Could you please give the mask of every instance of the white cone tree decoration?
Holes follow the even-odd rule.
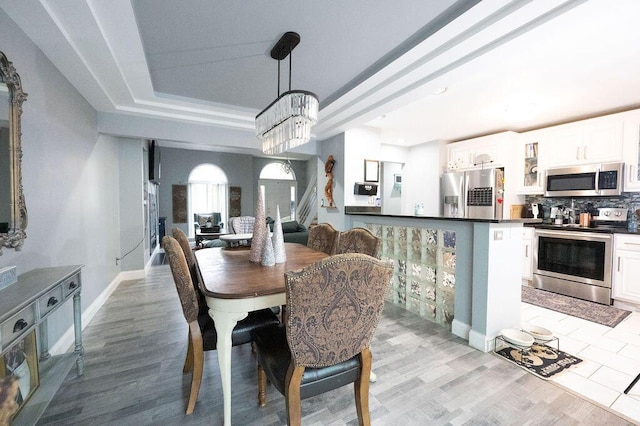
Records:
[[[274,250],[270,234],[267,229],[267,231],[264,236],[264,240],[262,258],[261,264],[264,266],[271,266],[275,265],[275,261]]]
[[[275,261],[275,263],[282,263],[286,262],[286,253],[283,235],[282,224],[280,215],[279,206],[277,206],[276,216],[276,220],[274,224],[272,242],[273,240],[273,246]]]
[[[258,190],[258,198],[254,217],[255,219],[249,260],[256,263],[261,263],[265,240],[265,234],[269,237],[269,232],[266,223],[264,208],[264,201],[259,187]]]

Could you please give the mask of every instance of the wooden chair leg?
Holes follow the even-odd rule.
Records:
[[[289,366],[286,377],[285,384],[285,396],[287,412],[288,426],[301,426],[301,410],[300,385],[305,368],[302,366],[296,367],[292,362]]]
[[[186,372],[192,371],[191,370],[193,366],[193,347],[192,343],[191,332],[189,328],[188,341],[188,347],[183,369],[183,373],[188,373]]]
[[[258,399],[259,407],[262,407],[266,405],[266,395],[267,377],[261,365],[258,362]]]
[[[369,348],[365,348],[360,354],[361,370],[359,378],[354,384],[354,391],[359,426],[370,426],[369,399],[369,384],[372,360],[371,352]]]
[[[190,323],[190,331],[193,354],[193,368],[190,394],[186,414],[188,415],[193,412],[198,397],[200,386],[202,381],[204,358],[203,344],[201,332],[197,320]]]

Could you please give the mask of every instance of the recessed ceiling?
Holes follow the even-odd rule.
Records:
[[[313,130],[319,141],[356,126],[366,125],[378,128],[385,143],[409,146],[438,139],[455,140],[505,130],[522,130],[640,106],[640,26],[635,22],[640,14],[640,0],[485,0],[481,1],[401,0],[393,2],[354,0],[342,2],[245,0],[233,2],[206,0],[64,0],[0,0],[0,6],[50,59],[98,112],[100,131],[132,137],[162,138],[169,144],[191,148],[259,153],[259,143],[253,133],[253,117],[277,96],[277,62],[269,57],[270,48],[285,31],[297,31],[302,39],[293,54],[292,88],[314,91],[321,100],[320,120]],[[286,58],[282,66],[282,91],[286,87],[289,67]]]
[[[269,57],[270,50],[285,31],[296,31],[302,39],[292,54],[292,88],[313,91],[323,103],[348,83],[414,34],[428,29],[430,22],[453,4],[455,0],[402,0],[372,4],[367,0],[336,2],[275,0],[269,1],[258,0],[229,2],[193,0],[132,0],[133,7],[154,89],[160,93],[261,110],[277,97],[277,61]],[[288,86],[289,58],[281,62],[282,89]]]

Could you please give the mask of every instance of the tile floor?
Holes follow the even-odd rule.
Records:
[[[607,407],[625,416],[634,422],[640,424],[640,381],[626,394],[622,393],[640,372],[640,312],[634,312],[614,328],[609,327],[522,302],[522,323],[536,325],[549,329],[559,338],[561,350],[581,358],[583,362],[552,379],[556,383],[595,402]]]

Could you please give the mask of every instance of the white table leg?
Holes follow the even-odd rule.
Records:
[[[216,311],[210,309],[209,312],[214,321],[217,334],[217,347],[219,366],[222,384],[224,409],[224,426],[231,426],[231,367],[232,331],[238,321],[244,319],[248,314],[247,312],[241,313],[235,313]]]

